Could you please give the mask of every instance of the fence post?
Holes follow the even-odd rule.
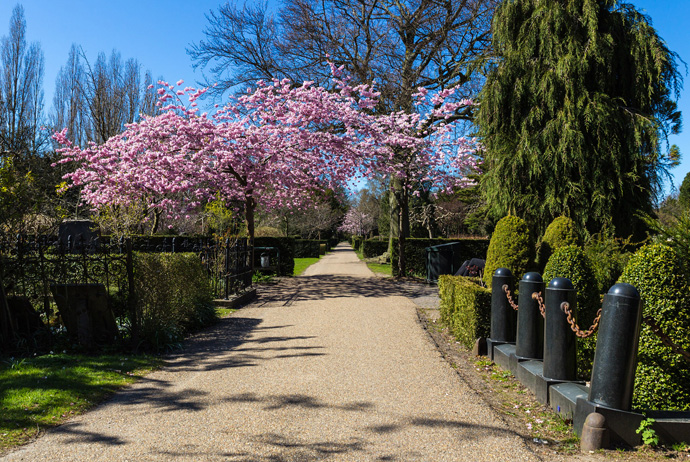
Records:
[[[535,359],[542,359],[544,351],[544,322],[539,307],[539,302],[532,298],[532,294],[536,292],[544,293],[544,283],[540,274],[536,272],[530,272],[525,274],[519,284],[519,293],[517,329],[516,350],[515,355],[518,360]]]
[[[599,327],[589,395],[589,401],[612,408],[627,411],[631,410],[636,360],[642,316],[642,303],[639,292],[634,286],[624,283],[619,283],[612,286],[604,298],[600,323]]]
[[[487,341],[487,351],[490,358],[494,361],[494,354],[493,347],[507,343],[514,343],[516,334],[516,313],[510,305],[502,286],[507,285],[509,290],[513,290],[514,282],[514,278],[510,270],[505,268],[498,268],[493,275],[492,280],[491,312],[490,337]]]
[[[567,316],[562,309],[562,303],[568,303],[573,314],[576,314],[576,292],[570,279],[558,277],[550,281],[546,289],[545,304],[545,329],[544,350],[543,377],[548,380],[565,381],[575,381],[577,377],[576,352],[576,336],[567,320]]]

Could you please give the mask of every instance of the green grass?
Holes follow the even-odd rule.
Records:
[[[237,309],[216,307],[216,313],[217,317],[222,318],[228,317],[231,314],[238,310]]]
[[[133,382],[147,372],[158,367],[161,360],[153,356],[124,354],[112,354],[96,356],[63,353],[23,359],[4,358],[0,360],[0,451],[26,443],[41,431],[55,426],[76,415],[82,413],[124,386]]]
[[[383,274],[388,276],[392,276],[392,266],[393,265],[389,264],[367,263],[367,265],[372,272],[377,273]]]
[[[307,268],[313,264],[319,261],[319,258],[294,258],[294,267],[293,276],[298,276],[304,273]]]

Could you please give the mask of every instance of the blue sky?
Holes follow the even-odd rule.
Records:
[[[124,0],[114,1],[92,0],[28,0],[21,2],[25,10],[28,40],[40,42],[45,55],[46,70],[44,85],[47,111],[51,109],[56,76],[60,68],[66,61],[71,44],[75,43],[82,46],[89,60],[93,62],[100,51],[108,54],[116,48],[124,58],[137,58],[145,69],[151,69],[154,78],[161,76],[171,82],[181,79],[192,85],[203,77],[200,71],[193,71],[191,61],[186,53],[186,47],[201,40],[207,22],[204,15],[224,2],[217,0],[169,0],[164,2],[149,0]],[[651,16],[655,27],[666,41],[670,49],[678,53],[685,62],[690,63],[690,44],[687,21],[690,16],[690,0],[632,0],[631,3]],[[672,171],[676,188],[690,170],[690,90],[685,88],[678,103],[687,123],[684,132],[671,138],[670,142],[679,146],[683,157],[681,165]],[[0,37],[7,34],[10,15],[17,2],[5,0],[0,5]],[[686,86],[690,89],[690,77],[682,65]]]

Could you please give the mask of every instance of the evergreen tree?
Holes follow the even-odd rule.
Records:
[[[682,207],[682,208],[686,210],[690,210],[690,172],[685,176],[683,181],[680,186],[678,196],[678,202]]]
[[[606,226],[614,226],[618,235],[640,235],[645,226],[636,216],[638,212],[650,213],[666,169],[677,164],[678,152],[675,145],[665,153],[668,134],[680,132],[681,118],[675,102],[683,82],[677,68],[679,57],[669,49],[652,26],[650,18],[639,12],[631,5],[612,0],[506,0],[497,9],[493,24],[493,45],[498,57],[482,92],[478,121],[486,150],[485,167],[487,171],[480,184],[488,204],[499,216],[511,213],[522,217],[540,234],[557,215],[570,216],[578,226],[594,232]]]

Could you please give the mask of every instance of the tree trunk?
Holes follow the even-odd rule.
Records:
[[[390,221],[389,242],[388,250],[392,255],[394,239],[398,238],[400,234],[400,215],[399,202],[397,196],[400,186],[400,180],[391,175],[390,183],[389,206]]]
[[[256,203],[252,196],[248,195],[245,200],[245,216],[249,241],[248,245],[249,245],[251,249],[250,254],[250,267],[253,273],[254,267],[254,245],[255,223],[255,213]]]

